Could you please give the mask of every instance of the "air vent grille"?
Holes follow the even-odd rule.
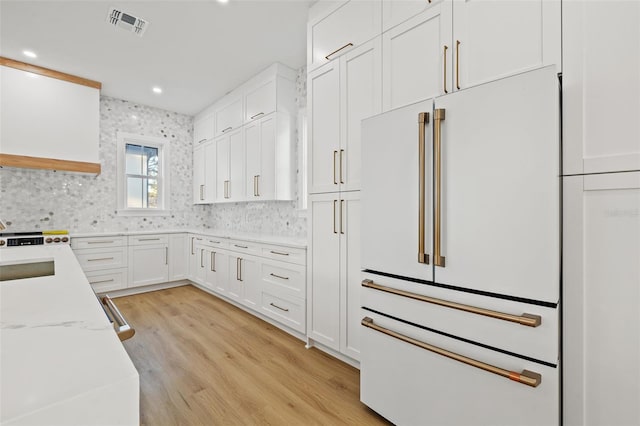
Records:
[[[134,33],[142,37],[148,26],[148,22],[141,18],[133,16],[113,7],[111,7],[107,16],[107,23],[114,26]]]

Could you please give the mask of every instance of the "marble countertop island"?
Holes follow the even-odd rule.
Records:
[[[110,323],[69,246],[32,246],[0,250],[0,265],[37,261],[54,261],[54,275],[0,281],[0,424],[5,425],[130,425],[139,423],[139,375]]]

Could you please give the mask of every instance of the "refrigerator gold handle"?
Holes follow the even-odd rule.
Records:
[[[425,178],[426,174],[425,167],[425,158],[426,154],[425,147],[425,132],[426,124],[429,123],[429,112],[423,112],[418,114],[419,124],[419,187],[418,238],[418,262],[429,265],[429,255],[425,251],[425,201]]]
[[[434,265],[442,267],[445,267],[445,257],[441,255],[441,236],[442,214],[442,205],[441,207],[442,191],[442,135],[441,126],[442,122],[445,118],[445,109],[435,109],[434,114],[434,172],[435,170],[434,200]]]
[[[427,296],[407,291],[381,285],[369,279],[365,279],[361,283],[362,286],[368,288],[404,297],[423,302],[463,311],[492,318],[515,323],[525,326],[533,327],[537,327],[541,325],[542,319],[540,315],[524,313],[521,315],[515,315],[459,303]]]
[[[362,325],[394,338],[432,352],[463,363],[517,382],[533,387],[540,385],[542,379],[541,374],[525,370],[519,373],[491,365],[444,349],[401,334],[389,329],[380,326],[374,323],[373,319],[366,317],[361,320]]]
[[[341,184],[344,184],[345,183],[343,177],[343,156],[345,151],[344,149],[340,149],[339,158],[339,168],[340,166],[339,175],[340,179],[339,180]]]
[[[448,93],[447,86],[447,56],[448,46],[444,44],[443,61],[443,66],[444,70],[443,75],[443,84],[444,94]]]

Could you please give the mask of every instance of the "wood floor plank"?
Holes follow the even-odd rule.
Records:
[[[165,290],[118,298],[118,307],[136,330],[135,337],[123,342],[140,375],[141,397],[141,425],[384,425],[390,423],[359,402],[359,371],[352,367],[314,348],[306,350],[302,341],[218,298],[191,286],[185,286]]]

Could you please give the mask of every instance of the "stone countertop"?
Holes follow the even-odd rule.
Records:
[[[4,281],[0,283],[0,424],[139,424],[139,379],[137,371],[110,323],[69,246],[60,246],[31,246],[0,250],[0,264],[4,265],[39,260],[54,260],[55,275]]]
[[[188,233],[220,238],[225,238],[235,240],[261,243],[278,245],[296,248],[301,248],[306,249],[307,245],[306,239],[284,236],[248,233],[241,233],[221,230],[205,229],[158,229],[160,230],[102,232],[98,233],[70,233],[71,238],[94,237],[123,236],[136,235],[162,234],[179,233]]]

